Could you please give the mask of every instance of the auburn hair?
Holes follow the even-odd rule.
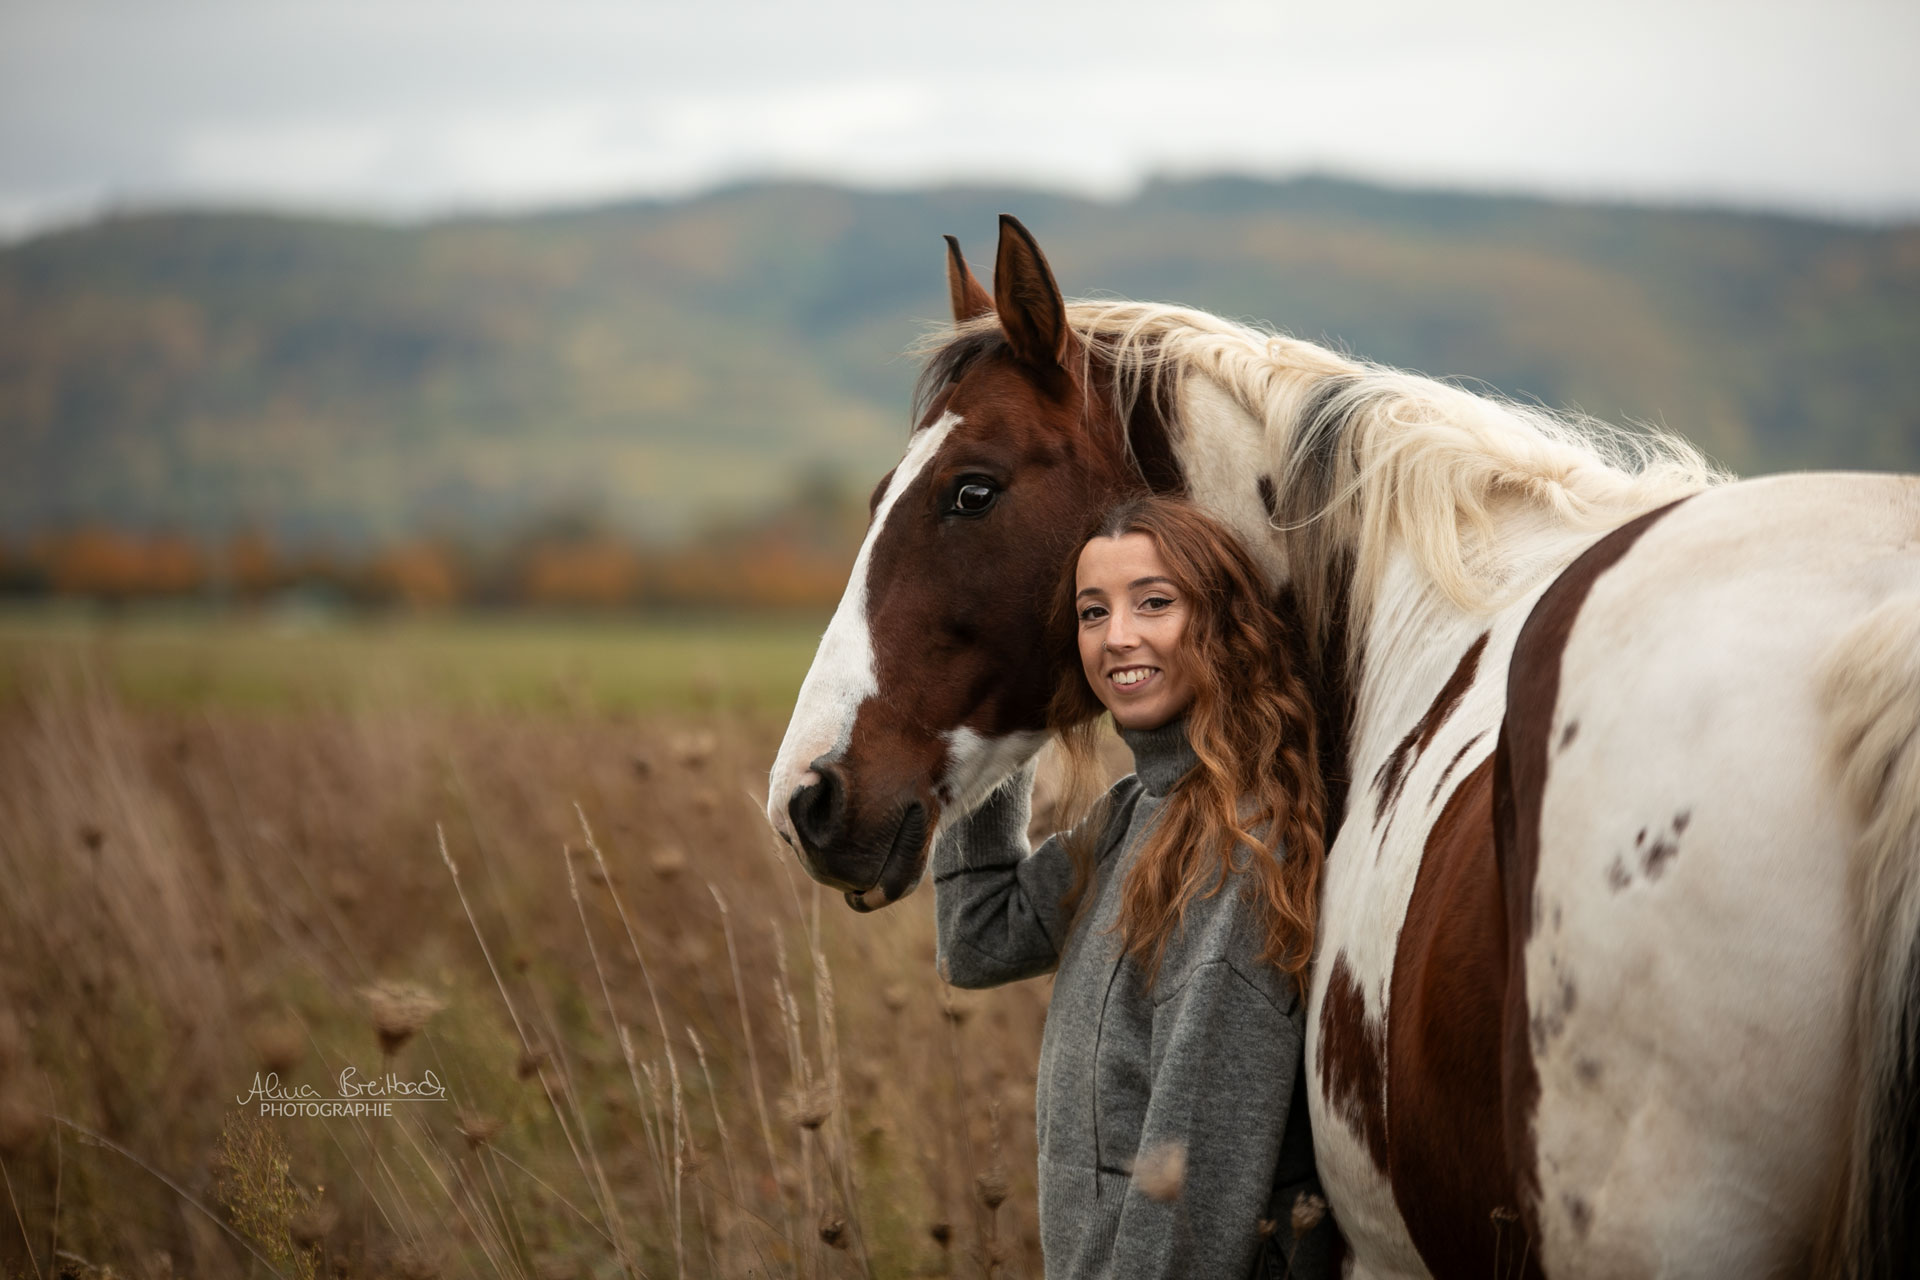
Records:
[[[1128,499],[1104,514],[1079,543],[1136,533],[1150,537],[1189,609],[1177,652],[1194,689],[1186,732],[1199,763],[1170,790],[1126,877],[1116,929],[1127,952],[1152,976],[1192,900],[1222,891],[1231,872],[1244,873],[1244,891],[1264,926],[1263,959],[1291,975],[1303,990],[1314,943],[1318,889],[1324,858],[1325,801],[1310,694],[1297,666],[1294,629],[1279,613],[1260,571],[1235,535],[1189,502],[1160,495]],[[1078,651],[1077,551],[1058,580],[1048,621],[1048,644],[1059,670],[1047,716],[1068,758],[1067,812],[1086,814],[1065,841],[1076,871],[1065,901],[1070,918],[1077,914],[1092,878],[1096,837],[1112,817],[1100,809],[1096,733],[1105,707],[1087,681]]]

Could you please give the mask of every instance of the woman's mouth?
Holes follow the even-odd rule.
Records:
[[[1130,693],[1138,691],[1154,681],[1161,673],[1158,668],[1147,666],[1131,666],[1117,669],[1108,673],[1109,684],[1122,692]]]

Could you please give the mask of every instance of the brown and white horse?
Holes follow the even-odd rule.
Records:
[[[770,779],[769,819],[813,874],[868,910],[901,898],[920,880],[933,836],[1040,749],[1050,672],[1039,634],[1047,587],[1089,519],[1125,491],[1181,490],[1239,532],[1307,626],[1340,804],[1326,875],[1308,1047],[1315,1148],[1355,1276],[1889,1276],[1914,1272],[1920,1208],[1920,478],[1825,473],[1722,484],[1683,444],[1625,438],[1187,310],[1139,303],[1064,303],[1042,254],[1019,223],[1003,218],[992,296],[949,254],[956,329],[933,350],[906,455],[875,489],[865,544],[806,681]]]

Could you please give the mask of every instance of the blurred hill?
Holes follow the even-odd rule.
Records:
[[[410,226],[232,213],[158,213],[113,218],[0,250],[0,536],[95,523],[213,537],[250,529],[289,542],[379,543],[412,533],[480,539],[578,510],[626,534],[675,538],[712,519],[773,508],[800,487],[862,493],[902,449],[913,363],[899,353],[945,311],[941,232],[959,234],[983,276],[990,270],[995,214],[1016,211],[1045,244],[1066,291],[1177,300],[1334,343],[1356,354],[1600,415],[1666,424],[1742,471],[1841,466],[1920,470],[1920,226],[1873,228],[1722,211],[1667,210],[1388,190],[1328,179],[1219,179],[1153,184],[1125,203],[1102,203],[1024,190],[956,189],[877,194],[802,183],[746,185],[684,200]]]

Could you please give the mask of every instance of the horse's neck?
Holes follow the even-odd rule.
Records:
[[[1303,620],[1308,626],[1331,621],[1329,646],[1322,656],[1322,697],[1339,705],[1322,708],[1341,770],[1357,785],[1418,719],[1479,635],[1491,636],[1480,677],[1504,677],[1505,661],[1518,625],[1545,583],[1598,535],[1594,530],[1569,530],[1537,507],[1515,500],[1495,508],[1492,537],[1477,546],[1474,569],[1505,588],[1506,601],[1491,613],[1463,608],[1442,591],[1405,550],[1392,550],[1379,580],[1356,585],[1366,596],[1342,595],[1332,601],[1341,618]],[[1268,439],[1267,426],[1209,380],[1193,377],[1183,389],[1182,425],[1177,452],[1191,497],[1240,536],[1277,588],[1300,576],[1325,572],[1329,566],[1290,562],[1304,543],[1277,521],[1271,499],[1285,479],[1279,474],[1285,442]],[[1324,553],[1352,555],[1357,549],[1313,542]]]
[[[1355,616],[1362,620],[1357,641],[1345,656],[1352,674],[1351,722],[1348,733],[1354,777],[1370,777],[1417,724],[1430,715],[1443,690],[1474,687],[1491,695],[1462,701],[1456,714],[1484,722],[1477,728],[1496,726],[1503,707],[1507,663],[1520,628],[1545,586],[1600,534],[1590,530],[1569,530],[1539,510],[1515,504],[1498,511],[1492,538],[1476,555],[1477,565],[1503,586],[1499,604],[1488,610],[1465,609],[1442,591],[1403,548],[1390,552],[1387,569],[1367,599],[1355,602]]]

